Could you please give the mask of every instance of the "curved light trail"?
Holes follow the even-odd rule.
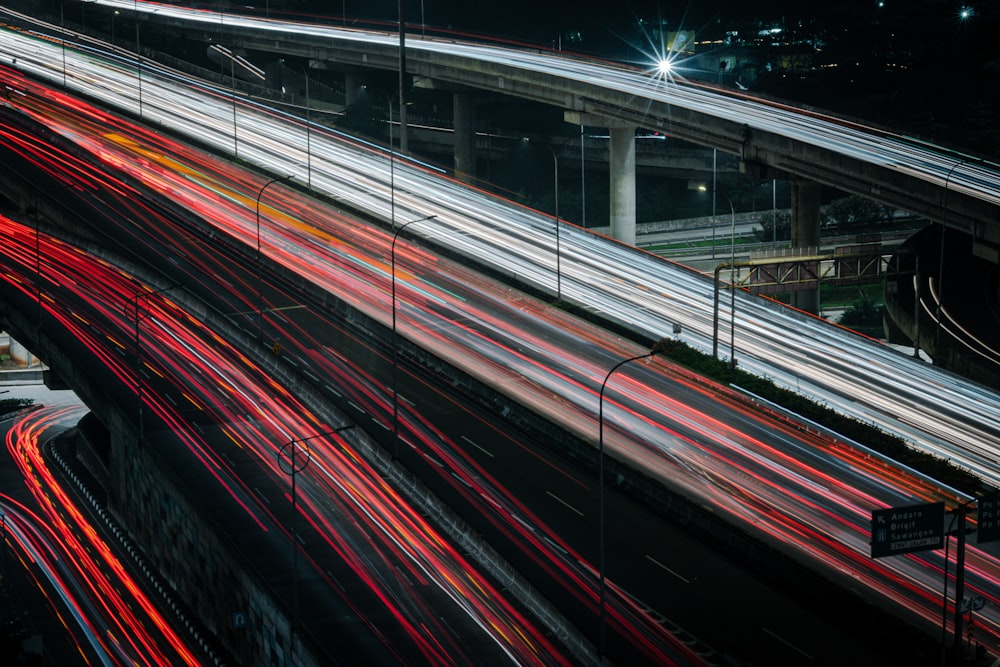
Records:
[[[51,238],[40,238],[46,314],[56,319],[126,386],[134,388],[133,314],[124,307],[137,295],[143,295],[142,354],[144,382],[164,381],[169,388],[142,392],[147,408],[177,437],[264,533],[285,529],[269,507],[260,505],[254,492],[229,472],[230,463],[212,447],[190,416],[217,424],[225,436],[246,452],[255,454],[259,467],[284,485],[288,475],[281,470],[275,453],[282,443],[310,437],[311,465],[298,476],[299,511],[356,578],[346,590],[320,568],[319,575],[363,621],[400,663],[465,663],[476,659],[492,663],[498,659],[481,654],[483,641],[490,642],[505,659],[518,664],[569,664],[571,660],[452,545],[340,435],[312,437],[332,431],[311,409],[163,294],[148,290],[124,272]],[[31,277],[36,260],[34,231],[0,217],[6,266],[2,280],[31,299],[36,286],[14,272]],[[482,636],[460,636],[451,630],[458,614],[480,629]],[[678,641],[678,664],[699,664]],[[315,568],[315,545],[302,557]],[[384,626],[386,613],[398,627]],[[441,596],[450,601],[450,607],[441,607]],[[373,618],[365,604],[377,609]]]
[[[783,544],[907,608],[932,625],[939,621],[941,554],[927,553],[873,562],[867,558],[867,522],[871,509],[941,496],[940,491],[828,440],[802,439],[793,428],[779,429],[726,392],[703,390],[698,380],[657,366],[656,381],[648,368],[624,371],[609,395],[609,446],[620,458],[630,459],[694,496],[706,499]],[[941,373],[873,342],[740,292],[735,303],[739,365],[813,394],[844,412],[877,424],[930,451],[952,458],[993,482],[999,404],[996,394]],[[466,189],[404,163],[397,163],[395,192],[388,191],[386,159],[370,155],[365,147],[313,132],[312,185],[388,217],[392,195],[398,220],[437,216],[412,231],[552,291],[555,281],[550,219]],[[561,416],[568,429],[593,438],[597,383],[612,361],[634,355],[635,347],[623,342],[609,345],[595,329],[588,354],[569,359],[570,349],[521,337],[511,312],[492,318],[482,311],[469,318],[454,297],[459,287],[445,288],[427,282],[404,290],[400,307],[406,336],[436,352],[455,346],[456,337],[488,359],[464,364],[470,371],[492,378],[515,395],[533,391],[539,411]],[[711,326],[711,283],[702,276],[566,226],[563,294],[656,338],[675,321],[685,325],[684,339],[704,349]],[[267,214],[281,222],[263,230],[268,252],[386,322],[386,233],[357,229],[358,242],[339,241],[316,217],[307,223],[296,218],[316,209],[288,189],[273,188]],[[241,106],[238,135],[240,157],[260,162],[279,173],[302,173],[305,155],[301,127],[277,112]],[[192,121],[166,114],[182,95],[198,113],[197,135],[224,150],[232,143],[232,115],[226,116],[222,92],[217,101],[182,82],[144,82],[144,116],[155,113],[178,130]],[[175,159],[161,153],[166,140],[155,149],[139,146],[126,161],[127,140],[89,135],[64,126],[58,131],[163,192],[176,192],[151,165]],[[213,220],[247,244],[252,234],[247,202],[254,189],[218,185],[218,177],[169,166],[184,178],[210,188],[190,195],[225,208]],[[661,374],[673,377],[678,386],[728,404],[740,428],[713,418],[657,388]],[[969,560],[974,591],[995,591],[997,562],[990,549],[975,549]],[[101,84],[87,90],[99,98],[110,89],[127,101],[134,82],[125,65],[102,66]],[[540,308],[531,314],[549,323],[551,333],[582,328],[552,309]],[[44,123],[57,113],[37,101],[17,99],[12,104]],[[414,249],[413,275],[431,273],[434,256]],[[994,613],[976,624],[996,649],[997,619]],[[31,41],[16,48],[27,55],[38,49],[41,63],[56,62],[40,43]],[[351,270],[363,277],[346,292],[336,285]],[[382,258],[361,253],[371,239],[379,239]],[[77,84],[92,66],[73,57]],[[484,334],[483,328],[504,328],[502,345]],[[742,432],[754,424],[763,429],[759,437]],[[32,84],[12,78],[13,86],[27,90]],[[145,152],[146,162],[137,169],[134,156]],[[497,313],[510,296],[497,294]],[[809,463],[835,470],[817,474]]]
[[[6,522],[14,527],[11,535],[49,580],[89,645],[88,653],[81,648],[81,657],[89,662],[89,652],[98,656],[99,665],[199,665],[201,660],[157,609],[154,603],[97,533],[48,466],[41,449],[42,436],[50,429],[63,429],[76,423],[87,410],[82,404],[31,412],[18,418],[6,436],[7,448],[23,475],[28,488],[42,512],[42,517],[34,516],[27,508],[14,506],[12,500],[4,499]]]
[[[556,288],[555,236],[552,218],[471,189],[397,158],[391,166],[386,156],[320,127],[311,128],[308,157],[304,121],[241,100],[235,117],[232,92],[204,86],[145,62],[143,69],[143,119],[149,123],[167,125],[225,153],[233,150],[235,127],[237,155],[282,175],[291,174],[327,195],[397,223],[433,215],[434,219],[407,230],[553,295]],[[720,310],[721,336],[735,319],[735,352],[741,367],[899,437],[920,450],[948,459],[1000,488],[1000,471],[993,464],[1000,435],[1000,394],[956,378],[883,345],[775,303],[740,292],[735,297],[735,315],[725,306]],[[681,323],[684,341],[701,350],[711,350],[713,285],[705,276],[563,223],[561,233],[563,298],[654,340]],[[69,85],[116,107],[138,114],[135,64],[101,52],[86,56],[66,50]],[[62,50],[52,42],[9,32],[0,34],[0,65],[16,58],[18,69],[49,78],[62,78]],[[87,138],[70,135],[99,152],[108,153]],[[236,197],[246,199],[257,195],[249,191]],[[9,103],[16,104],[21,97],[14,92]]]

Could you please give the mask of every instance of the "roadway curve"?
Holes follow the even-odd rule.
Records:
[[[882,468],[856,452],[776,423],[723,389],[704,389],[699,381],[675,369],[654,366],[623,369],[619,387],[609,388],[608,445],[611,451],[709,503],[771,540],[873,592],[894,599],[933,625],[938,615],[933,592],[937,585],[935,554],[872,563],[867,557],[867,517],[873,507],[942,496],[934,486]],[[514,300],[504,288],[490,298],[488,283],[453,266],[421,250],[418,265],[400,264],[413,275],[431,271],[417,287],[403,287],[399,302],[404,335],[453,360],[461,342],[470,349],[490,345],[492,358],[461,362],[474,373],[478,365],[495,382],[508,375],[522,401],[529,390],[538,409],[554,402],[558,407],[548,413],[571,430],[592,432],[596,409],[596,390],[607,368],[642,349],[621,340],[610,344],[605,333],[522,297]],[[264,232],[265,253],[386,321],[386,257],[390,236],[303,201],[297,193],[277,185],[269,189]],[[189,206],[249,246],[253,238],[252,196],[262,181],[248,188],[247,177],[218,162],[210,178],[204,177],[211,160],[196,156],[197,165],[184,166],[176,146],[164,138],[142,132],[141,141],[124,138],[122,125],[108,143],[105,128],[111,117],[102,116],[94,135],[83,126],[59,130],[86,144],[93,142],[105,161],[178,198],[190,187],[192,172],[206,188],[191,193]],[[29,95],[20,106],[44,122],[65,122],[65,111],[53,106],[40,113],[39,100]],[[988,582],[994,579],[992,557],[984,550],[980,569]],[[476,293],[492,300],[470,312]],[[578,244],[593,238],[574,230]],[[914,578],[922,581],[919,590],[910,587]],[[487,326],[497,330],[486,336]]]
[[[168,126],[225,154],[235,149],[240,158],[312,186],[314,190],[373,216],[402,223],[434,215],[427,223],[409,227],[409,232],[542,293],[554,294],[560,282],[562,299],[628,329],[639,339],[656,340],[681,323],[684,341],[707,352],[712,349],[712,281],[702,275],[564,223],[554,228],[552,218],[471,189],[409,162],[392,158],[317,126],[307,135],[300,119],[234,99],[230,90],[215,90],[146,63],[140,85],[132,62],[97,52],[82,54],[66,49],[68,86],[159,126]],[[999,488],[1000,472],[994,464],[1000,435],[1000,395],[919,362],[874,341],[770,301],[739,292],[731,310],[725,302],[721,310],[722,336],[732,321],[735,352],[740,366],[866,423],[872,423],[925,452],[948,459]],[[0,34],[0,62],[17,59],[17,68],[37,76],[61,80],[64,52],[51,42],[8,31]],[[24,86],[15,73],[9,80],[14,88]],[[142,106],[135,95],[142,87]],[[12,92],[12,106],[21,98]]]

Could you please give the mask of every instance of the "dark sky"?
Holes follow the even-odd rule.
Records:
[[[843,5],[845,0],[813,0],[806,2],[787,0],[707,0],[699,2],[658,2],[651,0],[505,0],[501,2],[468,0],[405,0],[405,10],[409,21],[418,22],[422,9],[429,24],[451,25],[459,30],[478,25],[487,31],[492,24],[506,32],[513,29],[526,34],[536,33],[543,26],[583,24],[597,25],[609,22],[627,22],[632,17],[654,17],[658,13],[673,22],[687,17],[692,21],[703,22],[717,16],[746,16],[752,14],[778,15],[792,11],[800,13],[827,5]],[[343,11],[349,16],[388,18],[397,16],[398,0],[307,0],[301,4],[308,6],[310,11],[339,16]],[[846,4],[868,7],[875,0],[846,0]],[[902,2],[920,2],[920,0],[896,0]]]
[[[1000,0],[883,0],[881,9],[877,0],[492,0],[404,0],[408,24],[420,24],[422,11],[428,25],[546,44],[561,33],[572,30],[585,30],[588,41],[600,40],[610,33],[622,34],[635,25],[638,17],[653,21],[659,16],[670,25],[699,30],[719,30],[748,19],[784,20],[789,23],[808,22],[827,28],[870,24],[880,21],[893,29],[905,29],[917,23],[926,23],[927,31],[957,29],[958,7],[966,3],[976,10],[975,24],[996,23]],[[284,0],[286,6],[294,5],[301,11],[338,17],[345,12],[347,16],[396,22],[399,0]],[[272,9],[282,4],[282,0],[270,0]]]

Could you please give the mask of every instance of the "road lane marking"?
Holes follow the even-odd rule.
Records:
[[[570,504],[549,491],[545,492],[555,500],[582,517],[584,514]]]
[[[685,583],[692,583],[688,579],[678,573],[657,560],[648,554],[647,553],[646,558],[659,567],[681,580]]]
[[[812,661],[815,659],[812,656],[788,641],[779,636],[773,632],[762,626],[761,629],[765,632],[784,644],[807,658]]]
[[[492,458],[495,456],[489,451],[480,446],[476,443],[464,435],[462,435],[461,438],[471,445],[475,447],[484,453]]]

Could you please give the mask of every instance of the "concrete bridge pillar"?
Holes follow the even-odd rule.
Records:
[[[635,230],[636,218],[635,132],[636,126],[609,127],[610,135],[609,158],[610,188],[610,236],[629,245],[635,245],[636,234]]]
[[[476,171],[474,120],[475,118],[475,101],[472,94],[464,92],[453,92],[454,156],[454,174],[459,181],[470,183],[474,180]]]
[[[793,248],[818,247],[820,243],[820,203],[821,185],[815,182],[802,180],[794,180],[791,187],[792,201],[792,210],[791,231]],[[792,305],[807,312],[819,314],[819,290],[818,286],[814,289],[798,291],[792,294]]]
[[[282,62],[278,59],[273,58],[266,61],[264,65],[265,77],[264,85],[272,90],[280,92],[284,85],[284,81],[283,72],[284,68]]]
[[[360,72],[352,71],[347,71],[345,74],[345,85],[344,83],[345,99],[344,105],[346,109],[357,103],[360,97],[363,86],[363,77]]]
[[[21,368],[37,367],[40,363],[39,359],[29,350],[23,345],[14,339],[10,337],[8,350],[10,358]]]

